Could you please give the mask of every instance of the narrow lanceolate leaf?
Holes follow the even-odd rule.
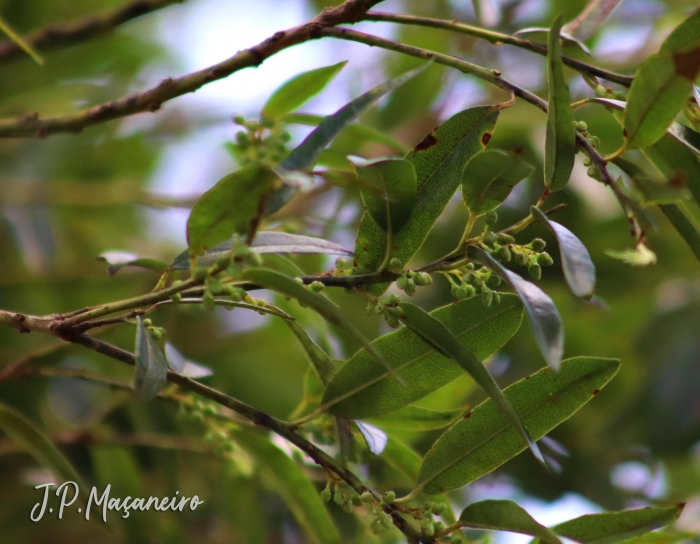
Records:
[[[339,63],[301,73],[282,84],[268,99],[262,110],[262,116],[271,119],[279,119],[292,112],[323,90],[347,63],[347,60]]]
[[[514,186],[533,172],[534,167],[522,161],[519,157],[498,151],[491,151],[487,150],[475,155],[466,166],[463,174],[461,188],[463,201],[472,215],[481,216],[497,208],[508,197]]]
[[[280,496],[290,510],[309,541],[318,544],[340,544],[342,541],[319,493],[301,468],[288,456],[265,437],[253,433],[235,430],[231,433],[235,443],[254,459],[254,465],[261,475]]]
[[[376,418],[369,418],[367,421],[383,429],[390,430],[430,430],[443,428],[454,422],[465,410],[460,409],[444,411],[438,411],[418,406],[409,405]]]
[[[70,481],[80,483],[80,478],[71,464],[66,458],[46,436],[42,431],[15,409],[0,403],[0,429],[14,442],[29,454],[44,468],[50,471],[60,483]]]
[[[263,231],[257,233],[250,246],[258,254],[271,254],[275,253],[286,254],[324,254],[353,256],[352,252],[333,242],[318,238],[302,235],[270,231]],[[197,266],[209,266],[217,262],[219,258],[223,257],[231,250],[235,243],[241,243],[246,241],[239,236],[234,236],[204,252],[197,260]],[[189,253],[187,249],[174,259],[169,268],[173,270],[185,270],[189,268]]]
[[[461,182],[464,167],[475,154],[484,149],[492,134],[501,105],[472,107],[453,116],[428,135],[406,156],[406,160],[414,165],[417,178],[416,203],[408,220],[399,233],[393,235],[392,258],[397,258],[402,265],[406,264],[420,248],[436,220],[440,215]],[[386,233],[372,218],[368,213],[361,220],[355,251],[358,270],[362,273],[370,273],[376,271],[384,260],[387,244]],[[387,289],[389,284],[377,284],[366,287],[372,295],[379,295]]]
[[[493,378],[480,360],[460,342],[445,325],[415,305],[403,303],[398,306],[403,310],[404,316],[398,319],[408,328],[428,344],[444,355],[451,358],[469,374],[484,390],[499,407],[525,440],[535,456],[542,464],[546,466],[544,459],[536,444],[529,435],[516,413]]]
[[[512,532],[534,536],[549,544],[562,544],[555,534],[532,518],[529,513],[512,501],[502,500],[486,500],[471,504],[462,511],[459,519],[461,526],[471,528]]]
[[[643,153],[647,156],[661,175],[671,186],[680,187],[687,187],[696,203],[700,204],[700,162],[697,156],[670,136],[665,135],[654,145],[644,149]]]
[[[263,209],[264,197],[281,184],[279,177],[268,168],[255,164],[251,164],[223,178],[212,188],[202,195],[191,211],[187,224],[187,233],[190,256],[195,257],[222,242],[236,233],[252,238],[257,228]]]
[[[423,71],[430,63],[406,73],[374,88],[344,106],[333,114],[325,118],[286,158],[277,169],[280,173],[305,170],[313,166],[321,152],[338,134],[342,130],[357,117],[372,106],[381,97],[400,86]],[[296,192],[296,188],[288,185],[276,191],[265,200],[265,213],[272,213],[280,208],[290,200]]]
[[[44,61],[40,54],[36,51],[34,47],[17,33],[13,29],[1,16],[0,19],[0,30],[4,33],[33,59],[38,65],[43,65]]]
[[[586,515],[557,525],[551,528],[552,531],[561,536],[586,544],[612,544],[625,541],[639,535],[644,534],[669,524],[676,520],[684,509],[684,503],[671,507],[651,507],[642,509]]]
[[[659,206],[677,231],[692,250],[697,259],[700,260],[700,229],[696,223],[691,219],[684,205],[680,204],[668,204]]]
[[[586,248],[572,232],[562,225],[551,220],[537,208],[533,206],[530,212],[556,237],[560,250],[563,272],[570,289],[576,296],[588,299],[594,294],[596,281],[595,267]]]
[[[415,206],[417,181],[414,166],[404,159],[396,158],[378,160],[357,169],[357,174],[362,187],[362,200],[369,215],[385,232],[390,228],[393,233],[398,233],[409,218]]]
[[[540,350],[549,366],[555,370],[558,369],[563,354],[564,340],[563,326],[559,312],[551,299],[538,287],[532,283],[525,280],[518,275],[506,269],[488,253],[482,249],[475,246],[468,246],[468,257],[488,267],[511,286],[521,299],[527,313],[530,325]]]
[[[168,268],[168,264],[155,259],[147,258],[140,258],[135,255],[129,253],[118,251],[111,251],[100,254],[97,259],[106,262],[109,266],[107,270],[108,274],[112,276],[123,267],[128,266],[144,268],[160,272],[165,272]]]
[[[562,31],[573,36],[578,40],[585,41],[595,33],[615,9],[620,4],[622,0],[589,0],[587,5],[578,17],[563,27]]]
[[[141,318],[137,315],[137,324],[135,348],[135,391],[139,399],[143,401],[148,401],[153,399],[167,382],[168,363],[157,342],[143,324]]]
[[[322,403],[334,415],[356,419],[382,415],[401,408],[456,379],[465,373],[454,361],[435,350],[405,327],[379,338],[372,343],[373,348],[383,356],[390,370],[377,365],[372,356],[364,349],[356,353],[338,372],[326,389]],[[523,310],[518,298],[512,295],[503,295],[500,304],[484,308],[478,299],[467,300],[435,310],[430,314],[447,327],[478,359],[482,360],[505,344],[520,327]]]
[[[261,268],[249,268],[243,274],[242,279],[250,281],[265,288],[296,299],[303,304],[312,308],[320,315],[330,323],[347,332],[363,345],[374,357],[374,364],[381,367],[380,362],[387,368],[386,363],[378,352],[367,340],[347,319],[335,305],[325,298],[308,290],[291,279],[273,270]]]
[[[552,192],[560,190],[568,183],[574,164],[576,149],[574,121],[570,105],[571,98],[564,74],[563,64],[561,59],[560,32],[563,21],[563,14],[555,20],[548,37],[547,71],[548,83],[548,98],[549,102],[546,135],[544,172],[545,180],[545,186]]]
[[[426,454],[418,476],[418,487],[426,494],[438,494],[462,487],[489,473],[524,450],[527,444],[494,402],[490,399],[477,407],[444,433]],[[619,369],[619,360],[584,357],[577,357],[562,362],[561,369],[557,374],[546,367],[535,374],[517,382],[504,390],[505,395],[534,439],[539,440],[552,429],[567,419],[600,391]]]
[[[284,320],[285,324],[290,328],[301,344],[316,374],[324,386],[327,386],[335,374],[335,369],[331,360],[325,352],[311,340],[301,325],[296,320]]]

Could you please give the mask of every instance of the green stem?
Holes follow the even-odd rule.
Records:
[[[387,22],[420,26],[443,29],[473,36],[490,42],[495,45],[508,44],[545,56],[547,55],[547,47],[527,40],[473,26],[450,21],[423,17],[376,12],[368,12],[364,20],[378,22]],[[626,87],[630,87],[633,77],[619,74],[602,69],[566,56],[562,56],[563,63],[579,72],[599,77]]]

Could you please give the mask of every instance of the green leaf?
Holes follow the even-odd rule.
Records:
[[[690,48],[695,48],[700,42],[700,10],[696,9],[694,13],[671,32],[662,45],[660,49],[663,51],[681,51]]]
[[[489,473],[524,450],[526,443],[493,401],[489,399],[477,407],[444,433],[426,454],[418,476],[418,487],[426,494],[438,494],[462,487]],[[599,392],[616,373],[620,366],[618,360],[584,357],[578,357],[562,361],[560,372],[552,372],[550,368],[545,368],[505,389],[504,393],[535,440],[539,439],[568,418]]]
[[[308,290],[291,279],[273,270],[261,268],[249,268],[242,274],[242,279],[250,281],[265,288],[296,299],[303,304],[312,308],[330,323],[347,332],[358,341],[375,357],[374,364],[381,363],[386,364],[382,356],[352,324],[335,305],[325,298]]]
[[[140,258],[135,255],[129,253],[117,251],[104,252],[96,258],[110,265],[107,270],[108,274],[111,276],[125,266],[130,266],[144,268],[160,272],[164,272],[169,269],[167,263],[155,259],[147,258]]]
[[[551,299],[538,287],[532,283],[525,280],[518,275],[506,269],[488,253],[479,247],[471,245],[467,249],[468,257],[486,266],[514,289],[522,301],[528,316],[529,322],[539,348],[547,363],[554,370],[558,370],[563,352],[564,339],[563,326],[559,312]]]
[[[220,180],[215,186],[203,194],[192,209],[187,224],[187,233],[190,256],[194,257],[200,255],[207,249],[214,247],[236,233],[252,238],[256,231],[262,213],[265,196],[281,184],[279,177],[268,168],[255,164],[250,164]]]
[[[393,249],[391,257],[399,259],[401,265],[406,264],[420,248],[436,220],[440,215],[461,182],[464,167],[475,154],[484,149],[492,134],[501,106],[476,106],[453,116],[428,135],[406,156],[406,160],[414,165],[417,178],[416,204],[407,222],[398,234],[393,236]],[[364,214],[361,221],[355,250],[358,273],[370,273],[376,271],[384,260],[387,245],[386,234],[369,214]],[[367,291],[377,297],[388,288],[389,284],[376,284],[367,287]]]
[[[367,211],[374,221],[386,232],[390,225],[393,233],[397,234],[411,215],[416,199],[416,174],[413,164],[403,159],[391,158],[379,160],[357,168],[357,175],[363,186],[361,193],[363,203]]]
[[[383,356],[392,371],[378,366],[366,350],[360,350],[341,368],[324,393],[323,404],[333,414],[354,419],[381,415],[403,407],[463,375],[464,371],[450,359],[445,357],[417,338],[415,334],[405,328],[378,338],[371,345]],[[467,300],[437,309],[430,314],[446,326],[466,347],[482,360],[505,344],[519,328],[522,320],[522,307],[516,296],[504,295],[500,304],[485,308],[478,299]]]
[[[577,296],[588,299],[592,296],[595,290],[596,278],[595,267],[586,248],[572,232],[562,225],[549,219],[546,215],[533,205],[531,212],[556,238],[560,249],[563,273],[571,291]]]
[[[486,500],[471,504],[462,511],[459,520],[462,526],[471,528],[512,532],[534,536],[550,544],[562,544],[555,534],[532,518],[529,513],[512,501],[502,500]]]
[[[643,204],[674,204],[689,199],[691,195],[680,177],[669,181],[659,176],[644,170],[630,161],[621,157],[619,157],[614,160],[615,165],[628,175],[643,198]]]
[[[61,482],[75,482],[79,484],[79,489],[85,489],[77,472],[68,460],[45,435],[29,420],[16,410],[0,402],[0,429],[15,443],[34,458],[41,466],[48,470]]]
[[[659,140],[672,124],[677,114],[685,105],[694,80],[700,70],[700,43],[693,51],[679,52],[664,50],[643,62],[633,80],[624,114],[623,125],[628,148],[646,148]]]
[[[686,186],[691,193],[696,203],[700,204],[700,163],[697,156],[670,136],[665,135],[654,145],[643,150],[644,155],[648,157],[658,171],[667,181],[671,186]]]
[[[461,187],[463,200],[471,215],[481,216],[497,208],[508,196],[515,185],[532,174],[535,168],[524,162],[518,156],[497,151],[491,151],[487,150],[477,154],[469,161],[464,170]]]
[[[301,73],[282,84],[268,99],[262,110],[262,115],[267,118],[274,119],[279,119],[295,110],[324,89],[335,77],[348,61],[344,61],[339,63]]]
[[[698,260],[700,260],[700,229],[690,217],[684,205],[680,204],[668,204],[666,205],[659,205],[662,211],[673,225],[676,230],[686,242],[692,250]]]
[[[140,316],[137,316],[137,325],[135,347],[135,381],[134,386],[136,394],[140,400],[145,402],[154,399],[162,388],[167,382],[168,363],[157,342],[144,325]]]
[[[585,515],[550,528],[557,534],[585,544],[612,544],[625,541],[636,536],[644,534],[664,526],[676,520],[684,509],[684,503],[671,507],[651,507],[643,509]]]
[[[352,139],[362,142],[372,142],[381,144],[398,154],[405,155],[408,151],[405,146],[392,138],[368,126],[352,123],[347,125],[342,129],[342,133]],[[282,120],[286,123],[291,124],[297,124],[309,126],[317,126],[323,121],[324,117],[319,115],[298,113],[288,115]]]
[[[266,438],[249,432],[235,430],[231,432],[235,443],[249,454],[255,461],[254,465],[268,483],[284,501],[311,543],[322,544],[341,544],[341,539],[319,493],[301,468],[290,458]]]
[[[408,328],[428,344],[446,356],[458,363],[484,390],[499,407],[526,441],[535,456],[542,464],[547,466],[539,449],[522,424],[518,416],[491,375],[480,360],[460,342],[454,334],[442,323],[415,305],[402,303],[398,306],[403,310],[404,316],[398,319]]]
[[[416,406],[410,405],[396,410],[377,418],[367,418],[366,421],[378,427],[388,430],[430,430],[443,428],[452,423],[465,411],[461,409],[443,411],[438,411]]]
[[[573,169],[576,151],[574,120],[570,105],[571,99],[568,87],[566,83],[561,55],[560,40],[560,33],[564,15],[559,15],[553,24],[548,37],[547,73],[548,83],[548,110],[546,136],[544,171],[545,186],[552,192],[560,190],[567,184]]]
[[[315,163],[322,150],[351,122],[374,104],[381,97],[405,83],[420,73],[432,63],[429,62],[419,68],[412,70],[374,88],[347,104],[331,115],[325,118],[287,157],[276,169],[281,177],[286,172],[301,171],[309,168]],[[296,192],[296,188],[288,185],[269,196],[265,202],[265,213],[272,213],[278,210],[291,199]]]
[[[325,352],[311,340],[301,325],[294,320],[289,319],[285,319],[284,323],[290,328],[297,338],[302,346],[316,374],[324,386],[327,386],[335,374],[335,369],[331,360]]]
[[[250,246],[254,252],[261,254],[324,254],[353,256],[352,252],[333,242],[318,238],[302,235],[270,231],[263,231],[257,233]],[[238,234],[210,249],[206,250],[197,260],[197,266],[209,266],[215,263],[229,252],[236,243],[244,242]],[[189,270],[189,251],[185,250],[175,258],[168,268],[171,270]]]

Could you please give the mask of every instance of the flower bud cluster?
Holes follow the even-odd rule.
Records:
[[[416,286],[424,286],[432,284],[432,277],[427,272],[416,272],[408,270],[410,271],[404,271],[402,275],[396,280],[396,285],[399,289],[404,291],[407,295],[412,296],[415,294]]]
[[[489,307],[493,304],[500,304],[500,294],[492,289],[501,285],[501,279],[483,266],[476,271],[473,263],[468,263],[464,268],[458,271],[453,271],[444,274],[451,285],[451,294],[459,301],[471,298],[479,295],[484,306]],[[456,277],[457,281],[452,277]]]
[[[290,133],[283,129],[280,123],[274,120],[265,118],[258,120],[247,120],[242,116],[234,116],[233,121],[242,128],[235,134],[235,142],[229,144],[229,149],[239,163],[243,165],[255,162],[261,162],[274,165],[282,161],[287,152],[287,144],[291,139]]]
[[[553,264],[553,259],[547,252],[543,251],[546,246],[545,241],[539,238],[535,238],[529,244],[522,246],[513,246],[514,262],[521,266],[527,266],[529,275],[535,280],[539,280],[542,274],[541,269],[542,266],[549,266]]]

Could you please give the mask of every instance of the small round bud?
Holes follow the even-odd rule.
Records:
[[[347,502],[343,503],[341,507],[347,513],[352,513],[354,510],[354,506],[351,500]]]
[[[177,303],[181,301],[182,297],[181,293],[173,293],[170,297],[170,298],[173,302]]]
[[[302,278],[300,277],[295,277],[293,281],[299,285],[302,286],[304,285],[304,282]]]
[[[251,141],[249,136],[247,132],[242,131],[240,131],[236,133],[235,137],[236,141],[240,146],[245,148],[251,144]]]
[[[393,524],[391,517],[385,514],[386,515],[382,515],[379,519],[379,523],[380,523],[382,527],[389,529]]]
[[[445,511],[447,509],[447,505],[442,503],[437,503],[432,506],[432,512],[436,515],[442,515]]]
[[[491,225],[496,223],[498,220],[498,216],[497,212],[493,211],[487,213],[484,218],[487,225]]]
[[[548,253],[544,252],[540,254],[539,254],[537,258],[537,261],[539,265],[544,266],[549,266],[553,264],[553,259]]]
[[[505,246],[503,246],[498,249],[496,253],[496,257],[503,262],[507,262],[506,263],[511,261],[511,252],[509,248]]]
[[[497,235],[493,231],[489,231],[484,235],[483,242],[488,245],[493,245],[497,240]]]
[[[321,497],[324,501],[329,502],[331,499],[331,491],[329,487],[326,487],[321,493]]]
[[[204,294],[202,298],[202,304],[204,308],[208,311],[212,311],[216,308],[216,303],[214,298],[211,292],[207,290]]]
[[[384,494],[383,498],[383,502],[386,504],[392,504],[396,498],[396,493],[393,491],[388,491]]]
[[[493,304],[495,305],[499,305],[501,301],[501,298],[499,293],[497,292],[493,292]]]
[[[336,504],[341,505],[345,504],[347,502],[347,498],[345,494],[341,493],[337,488],[334,494],[333,499],[333,500]]]
[[[546,242],[543,240],[539,238],[534,238],[530,244],[534,252],[540,252],[544,250],[546,246]]]
[[[411,283],[409,283],[406,288],[405,291],[405,292],[408,296],[412,296],[415,294],[416,288],[415,284]]]
[[[207,275],[207,271],[206,267],[198,266],[193,270],[192,275],[194,280],[198,282],[199,282],[203,281],[206,277]]]
[[[474,287],[468,285],[464,287],[465,294],[465,298],[470,298],[474,296],[475,295],[475,291]]]
[[[339,258],[335,261],[336,268],[340,269],[344,268],[346,264],[346,261],[343,257]]]
[[[495,275],[491,275],[486,282],[487,286],[493,288],[497,287],[501,285],[501,278]]]
[[[541,269],[540,265],[536,263],[534,264],[531,263],[528,267],[528,272],[531,277],[536,280],[540,280],[541,278]]]
[[[401,260],[395,257],[390,259],[389,264],[389,268],[392,269],[397,269],[401,267]]]
[[[400,298],[395,294],[391,294],[386,300],[386,304],[389,305],[396,305],[400,303]]]
[[[466,270],[469,271],[473,271],[474,269],[474,264],[470,262],[464,266],[465,271]]]
[[[402,277],[397,278],[396,283],[397,287],[402,290],[404,290],[408,287],[409,283],[408,279],[404,276],[400,276]]]
[[[264,127],[265,128],[270,128],[274,127],[275,123],[275,121],[274,120],[269,118],[263,117],[260,121],[260,126]]]
[[[445,527],[446,527],[444,523],[440,521],[438,521],[433,523],[433,527],[435,531],[435,532],[439,532],[445,529]]]
[[[514,259],[516,264],[523,266],[527,264],[528,260],[527,256],[525,253],[519,252],[517,254],[516,252]]]
[[[484,290],[481,294],[481,301],[484,307],[486,308],[490,307],[493,301],[493,292],[489,290]]]
[[[323,290],[325,286],[324,285],[324,284],[318,281],[313,281],[309,286],[310,290],[313,292],[317,293]]]
[[[244,125],[245,123],[245,117],[241,115],[237,115],[233,117],[233,122],[236,124],[240,125]]]
[[[595,178],[596,174],[596,169],[594,166],[590,166],[587,170],[587,175],[592,178]]]
[[[597,85],[595,89],[595,93],[596,97],[602,98],[606,96],[607,92],[607,90],[604,86],[600,85]]]
[[[474,273],[470,272],[465,275],[464,274],[463,280],[466,284],[470,285],[474,285],[477,281],[476,275]]]
[[[380,304],[376,304],[373,309],[373,312],[378,315],[384,312],[384,308],[383,304],[379,303]]]
[[[373,496],[372,498],[372,494],[368,491],[364,491],[360,496],[360,500],[364,503],[367,503],[372,502]]]
[[[396,318],[400,318],[404,317],[405,313],[403,309],[399,307],[388,307],[390,308],[386,308],[386,312]]]
[[[575,127],[577,131],[582,132],[583,132],[587,131],[588,127],[587,123],[583,121],[579,121],[575,123]]]
[[[432,537],[434,534],[435,530],[433,525],[431,521],[426,520],[421,526],[421,530],[423,534],[427,537]]]
[[[513,243],[516,240],[510,235],[504,233],[500,233],[497,237],[497,243],[503,246]]]
[[[289,142],[291,139],[291,135],[290,133],[286,131],[282,131],[279,136],[280,140],[283,142]]]
[[[147,319],[143,319],[142,323],[144,326],[145,327],[150,327],[154,324],[152,324],[152,320],[149,318],[145,318]]]
[[[413,279],[414,283],[418,286],[423,286],[428,285],[432,283],[432,279],[429,273],[421,272],[415,275]]]
[[[591,160],[587,155],[583,160],[583,165],[587,167],[591,165]]]

